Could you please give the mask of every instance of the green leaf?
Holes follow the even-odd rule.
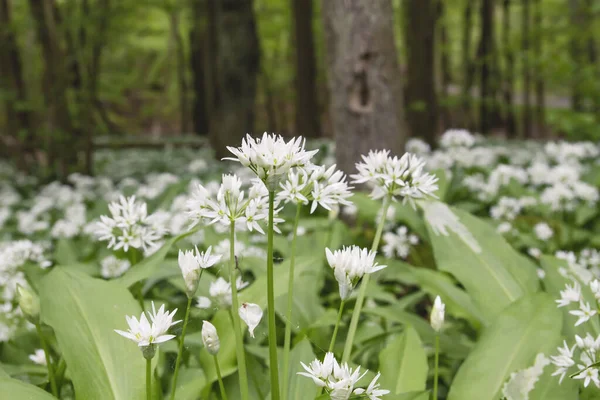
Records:
[[[535,266],[530,260],[516,252],[493,227],[464,211],[447,207],[444,203],[434,202],[424,202],[420,204],[424,208],[426,222],[438,269],[452,274],[463,285],[477,307],[491,320],[510,304],[524,295],[538,290],[538,280]]]
[[[576,400],[578,396],[580,382],[572,379],[566,378],[560,384],[559,381],[558,376],[552,376],[555,370],[554,366],[550,364],[545,367],[543,372],[536,383],[533,390],[529,394],[529,400]],[[559,342],[555,343],[555,347],[559,347]],[[551,353],[546,356],[549,356]]]
[[[0,400],[51,400],[55,399],[53,396],[41,389],[33,385],[9,377],[2,372],[0,372]]]
[[[140,315],[139,306],[127,289],[114,283],[92,278],[82,273],[56,267],[42,281],[40,287],[41,313],[43,321],[54,329],[58,344],[69,368],[69,374],[74,384],[77,397],[88,400],[131,399],[143,399],[145,395],[145,361],[137,345],[131,341],[115,333],[114,329],[127,330],[125,315]]]
[[[62,238],[58,240],[56,245],[55,256],[56,263],[63,265],[76,263],[78,258],[76,249],[74,245],[72,240]]]
[[[418,334],[413,328],[408,326],[402,334],[393,339],[379,354],[379,367],[381,374],[381,386],[396,394],[413,391],[420,391],[425,390],[426,386],[427,374],[428,368],[427,357]]]
[[[182,239],[193,234],[199,230],[199,227],[187,232],[171,238],[165,242],[163,246],[153,254],[135,265],[122,276],[114,281],[126,287],[128,287],[138,282],[150,277],[155,273],[159,271],[165,258],[173,245]]]
[[[507,308],[498,317],[483,333],[477,344],[460,368],[450,389],[448,400],[462,400],[466,399],[491,400],[499,399],[502,387],[512,372],[529,367],[538,353],[547,354],[556,350],[554,346],[559,340],[561,335],[562,317],[551,296],[545,293],[538,293],[524,297]]]

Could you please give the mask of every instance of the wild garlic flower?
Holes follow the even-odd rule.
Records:
[[[505,400],[526,400],[529,398],[529,394],[534,388],[540,377],[543,373],[545,368],[551,361],[544,354],[540,353],[536,357],[533,366],[511,373],[510,377],[504,385],[502,389],[502,395]]]
[[[210,322],[205,320],[203,322],[201,334],[202,334],[202,341],[206,349],[210,354],[214,356],[218,354],[220,347],[220,342],[216,327]]]
[[[385,257],[390,258],[398,257],[403,259],[407,258],[410,252],[411,246],[417,245],[419,243],[419,239],[416,235],[409,233],[407,226],[399,226],[394,233],[394,231],[384,233],[383,238],[384,244],[382,248]]]
[[[430,317],[430,323],[432,327],[436,332],[440,332],[443,326],[445,317],[445,304],[441,300],[440,296],[436,296],[431,312]]]
[[[372,400],[380,400],[380,397],[391,392],[380,388],[378,381],[380,374],[379,372],[366,388],[354,388],[357,384],[366,374],[368,370],[360,374],[360,366],[355,369],[350,368],[347,363],[339,364],[333,353],[329,352],[325,355],[323,362],[317,359],[314,360],[307,365],[301,362],[304,372],[298,372],[298,374],[312,379],[315,385],[324,389],[331,399],[340,400],[349,400],[353,395]]]
[[[211,255],[212,247],[209,246],[206,252],[200,252],[196,246],[194,251],[179,251],[178,260],[178,264],[182,273],[186,289],[187,296],[191,298],[195,293],[199,283],[200,275],[200,271],[211,267],[217,263],[220,260],[221,256],[217,255]]]
[[[108,248],[116,250],[123,249],[126,253],[131,248],[146,250],[155,246],[162,238],[166,234],[166,230],[161,224],[157,223],[155,214],[148,215],[146,202],[136,201],[135,195],[127,198],[121,196],[117,202],[113,202],[108,205],[111,216],[102,215],[99,222],[94,222],[92,233],[101,241],[108,241]]]
[[[127,332],[119,330],[115,330],[116,333],[137,343],[139,347],[143,348],[147,347],[151,347],[150,351],[142,349],[146,358],[153,358],[156,344],[162,343],[174,338],[176,336],[167,333],[170,327],[182,321],[172,321],[177,309],[171,312],[165,311],[164,303],[157,312],[153,301],[152,306],[152,313],[148,312],[148,317],[146,317],[146,313],[142,313],[139,320],[134,316],[125,316],[129,327]]]
[[[389,196],[394,199],[402,199],[404,203],[408,202],[414,207],[414,200],[430,197],[436,198],[437,184],[437,177],[424,171],[425,162],[415,155],[406,152],[400,159],[396,156],[390,158],[388,149],[381,151],[370,151],[367,156],[362,156],[363,161],[355,165],[359,173],[352,175],[353,183],[366,184],[373,188],[370,196],[374,199],[379,199]]]
[[[261,138],[254,138],[248,134],[242,141],[241,147],[237,148],[233,147],[227,147],[230,152],[234,154],[237,158],[224,158],[235,161],[239,161],[243,166],[250,168],[257,176],[266,185],[269,190],[276,190],[281,180],[285,178],[290,169],[298,167],[304,167],[319,150],[307,151],[304,149],[305,139],[301,137],[294,138],[287,142],[280,135],[268,134],[265,132]]]
[[[536,224],[533,229],[536,236],[539,240],[546,241],[552,238],[552,237],[554,233],[552,229],[547,223],[542,222],[537,224]]]
[[[586,387],[591,383],[600,389],[599,366],[595,365],[600,358],[599,356],[600,346],[600,336],[595,337],[588,333],[584,337],[575,334],[575,344],[569,348],[565,340],[562,347],[557,348],[559,354],[550,357],[551,362],[556,368],[553,376],[559,376],[559,382],[561,382],[567,374],[572,375],[574,379],[583,381],[583,386]],[[579,362],[575,361],[578,356]]]
[[[263,314],[262,308],[256,304],[250,303],[244,303],[239,307],[238,311],[240,318],[246,323],[249,332],[252,338],[254,338],[254,331],[260,322],[262,318]]]
[[[425,156],[431,152],[431,147],[428,143],[423,140],[419,138],[411,138],[406,141],[405,147],[406,152],[415,154],[419,156]]]
[[[199,184],[187,203],[188,215],[195,223],[204,222],[211,224],[218,223],[228,226],[236,222],[245,225],[249,231],[256,230],[264,235],[261,224],[266,224],[268,219],[268,193],[264,187],[263,183],[254,179],[247,195],[242,189],[242,180],[235,175],[223,175],[221,185],[216,194],[216,198],[203,186]],[[273,222],[281,222],[281,219],[277,218]]]
[[[42,349],[36,349],[32,355],[31,353],[28,357],[30,360],[36,364],[46,366],[47,362],[44,350]]]
[[[351,292],[361,278],[366,274],[370,274],[387,267],[384,265],[378,265],[375,261],[376,253],[356,246],[344,247],[340,250],[333,252],[328,248],[326,248],[326,257],[330,267],[334,270],[334,275],[339,285],[340,298],[345,301],[349,296]]]
[[[476,139],[468,130],[462,129],[450,129],[443,133],[441,138],[439,142],[441,147],[446,148],[455,148],[464,147],[469,148],[475,145]]]
[[[120,259],[113,255],[109,255],[101,261],[101,276],[106,279],[111,279],[116,278],[124,274],[131,266],[130,261],[125,259]]]
[[[230,308],[232,305],[232,291],[230,283],[221,277],[220,277],[210,284],[209,291],[210,297],[199,296],[197,299],[197,307],[203,309],[207,309],[213,306],[221,308]],[[238,291],[248,286],[248,282],[243,282],[242,277],[238,276],[236,280],[236,287]]]
[[[325,166],[307,165],[305,169],[289,173],[285,182],[281,182],[280,185],[282,190],[277,193],[277,200],[281,202],[291,202],[295,204],[307,204],[312,201],[310,213],[313,213],[319,205],[327,210],[331,210],[337,206],[342,205],[348,206],[352,204],[348,199],[352,194],[345,175],[342,171],[336,170],[336,165],[326,168]]]

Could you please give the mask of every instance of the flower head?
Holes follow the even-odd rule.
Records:
[[[204,345],[207,350],[211,355],[215,355],[219,352],[220,346],[220,342],[217,331],[215,326],[208,321],[203,321],[201,335],[202,333],[202,340]]]
[[[42,349],[36,349],[34,353],[30,355],[29,354],[29,359],[35,363],[35,364],[42,365],[47,365],[47,362],[44,350]]]
[[[192,251],[179,251],[178,262],[180,268],[186,285],[186,293],[190,298],[196,291],[198,286],[200,275],[200,271],[203,269],[210,268],[220,260],[221,256],[217,255],[215,256],[211,256],[211,246],[204,252],[200,253],[197,247],[195,248],[195,253]]]
[[[217,307],[228,308],[232,306],[232,293],[231,284],[221,277],[210,284],[209,290],[210,298],[208,297],[201,296],[197,298],[197,308],[208,309],[214,302]],[[238,276],[236,280],[236,287],[238,291],[248,286],[248,283],[243,281],[241,276]]]
[[[240,318],[245,322],[248,327],[248,330],[252,338],[254,338],[254,330],[258,325],[262,319],[263,313],[262,308],[256,304],[250,303],[243,303],[238,310]]]
[[[440,331],[444,323],[445,313],[445,304],[441,300],[441,299],[438,295],[434,302],[430,317],[430,322],[432,327],[436,332]]]
[[[340,250],[332,251],[326,247],[326,254],[327,260],[330,266],[334,271],[334,275],[339,285],[340,296],[343,300],[347,299],[354,287],[365,274],[369,274],[385,268],[385,265],[378,265],[375,261],[375,257],[376,253],[356,246],[344,247]]]

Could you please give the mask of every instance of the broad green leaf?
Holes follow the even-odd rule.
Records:
[[[529,400],[577,400],[578,396],[580,381],[574,380],[567,377],[560,384],[559,381],[558,376],[552,376],[556,368],[551,363],[545,367],[543,372],[539,379],[535,384],[534,389],[529,394]],[[548,357],[558,352],[554,351],[545,355]],[[561,342],[554,343],[557,348]]]
[[[139,281],[141,281],[150,277],[160,269],[165,258],[173,245],[182,239],[193,234],[199,230],[198,227],[190,231],[171,238],[164,243],[162,247],[153,254],[135,265],[122,276],[114,281],[126,287],[128,287]]]
[[[428,367],[427,356],[424,349],[418,334],[413,328],[408,326],[402,334],[393,339],[379,354],[379,369],[382,375],[380,379],[382,387],[387,389],[396,394],[413,391],[420,391],[425,390],[426,384]]]
[[[74,245],[72,240],[62,238],[57,241],[55,252],[55,260],[57,264],[61,264],[63,265],[76,263],[78,258],[77,251]]]
[[[307,365],[316,358],[315,357],[310,344],[306,338],[300,342],[291,350],[290,357],[289,380],[289,384],[288,395],[283,397],[286,399],[293,400],[303,400],[307,398],[307,393],[316,393],[314,382],[309,378],[297,374],[297,372],[304,371],[300,363],[301,362]]]
[[[55,399],[53,396],[41,389],[31,384],[15,379],[9,377],[2,372],[0,372],[0,400],[51,400]]]
[[[206,385],[206,381],[203,370],[196,368],[182,368],[180,371],[177,384],[177,389],[176,394],[177,400],[196,400],[201,391]]]
[[[451,208],[440,202],[422,202],[421,205],[425,213],[425,218],[438,269],[452,274],[463,285],[477,307],[491,320],[507,306],[524,295],[538,290],[538,281],[535,264],[515,251],[493,227],[464,211]]]
[[[412,268],[411,273],[416,279],[420,287],[431,295],[435,296],[439,295],[447,307],[449,314],[468,319],[472,323],[479,325],[485,325],[487,322],[487,318],[477,307],[473,302],[470,296],[463,290],[456,286],[454,282],[447,276],[444,273],[423,268]]]
[[[416,392],[410,392],[398,394],[391,394],[385,395],[384,399],[387,400],[430,400],[432,394],[428,391],[420,391]]]
[[[40,287],[41,313],[43,321],[54,329],[59,347],[69,368],[69,374],[74,384],[77,398],[92,400],[128,399],[132,400],[143,399],[145,395],[145,361],[137,345],[133,342],[115,333],[114,329],[127,330],[126,315],[140,315],[139,306],[127,289],[114,283],[92,278],[84,274],[57,267],[43,279]]]
[[[512,372],[529,367],[533,362],[538,353],[548,354],[555,351],[554,345],[559,341],[561,335],[562,317],[551,296],[545,293],[538,293],[523,297],[503,311],[490,326],[485,329],[477,344],[459,369],[450,389],[448,400],[478,399],[483,400],[499,400],[502,387]]]

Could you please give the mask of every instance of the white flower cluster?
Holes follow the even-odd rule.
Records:
[[[232,291],[231,284],[220,276],[210,284],[209,291],[210,297],[201,296],[197,297],[197,307],[203,309],[207,309],[214,306],[218,308],[229,309],[232,305]],[[241,276],[238,276],[236,280],[236,287],[238,291],[248,286],[248,283],[243,281]]]
[[[419,237],[409,232],[407,226],[400,226],[394,231],[385,232],[383,235],[384,244],[382,248],[383,253],[388,258],[398,257],[403,259],[407,258],[410,252],[411,246],[416,246],[419,242]]]
[[[340,250],[332,251],[326,247],[326,257],[329,264],[339,285],[340,296],[342,300],[346,300],[360,279],[366,274],[370,274],[387,267],[384,265],[378,265],[375,261],[375,257],[376,253],[356,246],[344,247]]]
[[[443,133],[441,138],[439,142],[441,147],[446,148],[457,148],[464,147],[469,148],[474,146],[476,142],[476,138],[467,130],[461,129],[451,129]]]
[[[537,355],[533,366],[511,373],[510,377],[504,385],[502,389],[502,394],[506,400],[529,400],[529,394],[534,388],[536,384],[543,372],[545,367],[550,364],[550,360],[545,355],[541,353]]]
[[[367,388],[355,388],[358,382],[367,374],[368,370],[360,374],[360,365],[355,369],[350,368],[347,363],[339,364],[333,353],[329,352],[325,355],[323,362],[317,359],[313,360],[308,366],[302,362],[300,363],[306,372],[298,372],[298,374],[312,379],[317,386],[325,389],[331,399],[340,400],[347,400],[354,396],[358,396],[361,398],[368,398],[371,400],[380,400],[380,397],[391,392],[389,390],[381,389],[378,381],[380,374],[379,372],[369,384]]]
[[[137,343],[139,347],[143,347],[155,345],[170,340],[176,336],[167,333],[170,327],[182,321],[172,321],[177,309],[171,312],[165,311],[164,303],[157,311],[153,302],[152,305],[152,312],[148,312],[149,321],[145,313],[142,313],[139,320],[134,316],[125,316],[129,327],[127,332],[119,330],[115,330],[115,332]]]
[[[304,148],[305,139],[301,137],[294,138],[287,142],[279,135],[270,135],[265,132],[260,139],[247,135],[240,148],[228,147],[229,151],[234,154],[237,158],[225,158],[231,160],[238,161],[245,167],[247,167],[255,173],[259,179],[265,183],[269,190],[275,190],[281,181],[292,168],[304,167],[319,150],[306,151]]]
[[[118,277],[124,274],[131,266],[130,261],[125,259],[120,259],[113,255],[109,255],[100,261],[101,267],[101,276],[106,279],[113,279]]]
[[[121,196],[118,202],[113,202],[108,205],[111,216],[101,215],[100,221],[94,222],[91,226],[90,231],[101,241],[108,241],[108,248],[117,250],[122,248],[126,253],[130,248],[141,249],[144,251],[157,247],[166,232],[164,216],[160,214],[152,214],[148,215],[146,202],[136,201],[135,195],[127,198]]]
[[[253,180],[247,195],[242,189],[242,181],[235,175],[222,175],[222,182],[215,197],[210,189],[199,184],[187,203],[188,215],[195,223],[204,222],[211,224],[217,223],[227,226],[237,223],[244,225],[251,231],[255,230],[264,234],[261,224],[266,224],[268,217],[268,193],[263,183],[257,180]],[[274,223],[283,221],[275,218]],[[275,213],[280,210],[275,209]]]
[[[406,152],[401,158],[390,156],[388,150],[381,151],[370,151],[367,156],[362,156],[363,162],[357,163],[356,166],[358,173],[351,176],[356,184],[366,184],[372,188],[371,197],[376,200],[388,196],[395,199],[400,198],[405,202],[409,202],[414,208],[414,200],[430,197],[434,197],[437,190],[437,177],[424,171],[425,162],[417,156]]]
[[[350,190],[351,188],[346,181],[346,177],[342,171],[336,171],[336,166],[327,167],[310,164],[295,172],[288,173],[288,178],[280,184],[282,190],[277,193],[277,200],[281,202],[291,202],[297,204],[307,204],[311,201],[311,214],[315,211],[319,204],[326,210],[331,210],[340,205],[344,205],[348,206],[352,204],[348,199],[352,194]]]

